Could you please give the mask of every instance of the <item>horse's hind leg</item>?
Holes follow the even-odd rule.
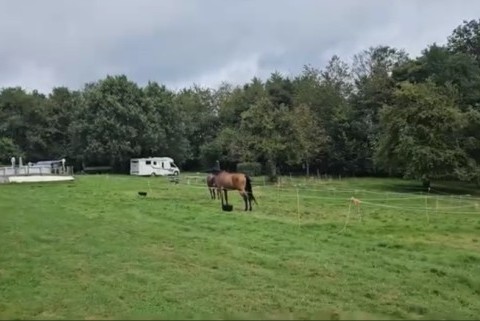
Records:
[[[210,191],[211,199],[215,200],[213,199],[217,198],[215,196],[215,189],[211,188],[210,187]]]
[[[246,212],[248,208],[247,204],[248,200],[248,195],[247,197],[246,193],[241,193],[241,195],[244,201],[245,205],[245,210]]]

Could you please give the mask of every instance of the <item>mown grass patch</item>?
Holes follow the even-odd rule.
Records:
[[[228,194],[235,211],[229,213],[221,211],[219,201],[210,200],[208,192],[200,180],[173,184],[162,178],[144,178],[109,175],[78,176],[75,182],[0,186],[0,230],[2,234],[0,249],[0,317],[25,319],[66,318],[92,319],[115,318],[292,318],[322,319],[449,318],[476,319],[480,313],[480,248],[479,244],[480,216],[474,196],[464,199],[439,194],[397,193],[398,186],[409,186],[405,181],[374,179],[352,179],[315,181],[293,180],[279,187],[263,185],[258,177],[254,179],[254,192],[259,203],[252,212],[243,213],[243,201],[235,192]],[[352,196],[361,199],[360,216],[347,200]],[[140,197],[137,191],[147,191],[147,197]]]

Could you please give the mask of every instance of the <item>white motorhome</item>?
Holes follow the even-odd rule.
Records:
[[[168,157],[150,157],[148,158],[141,158],[131,159],[130,164],[130,175],[145,176],[158,176],[179,175],[180,171],[177,165],[175,165],[174,160]]]

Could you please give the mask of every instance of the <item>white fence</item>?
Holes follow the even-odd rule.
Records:
[[[17,176],[40,175],[73,175],[73,167],[68,166],[64,169],[61,167],[55,167],[53,168],[49,166],[36,166],[32,166],[0,167],[0,177],[13,176]]]

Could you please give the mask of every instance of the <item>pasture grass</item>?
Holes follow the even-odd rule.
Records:
[[[180,184],[174,184],[163,178],[143,178],[115,175],[77,176],[75,182],[7,185],[0,185],[0,318],[5,319],[171,319],[175,318],[200,319],[455,319],[478,319],[480,311],[480,211],[475,190],[469,190],[470,197],[448,196],[450,185],[436,187],[440,194],[413,192],[418,183],[400,180],[363,178],[335,180],[312,180],[284,178],[279,186],[263,185],[263,178],[254,178],[254,193],[259,203],[252,212],[243,212],[243,200],[234,192],[229,192],[229,202],[235,206],[233,212],[222,212],[218,201],[211,200],[202,180],[183,175]],[[362,201],[359,211],[348,200],[353,196]],[[138,196],[139,191],[148,192],[146,197]]]

